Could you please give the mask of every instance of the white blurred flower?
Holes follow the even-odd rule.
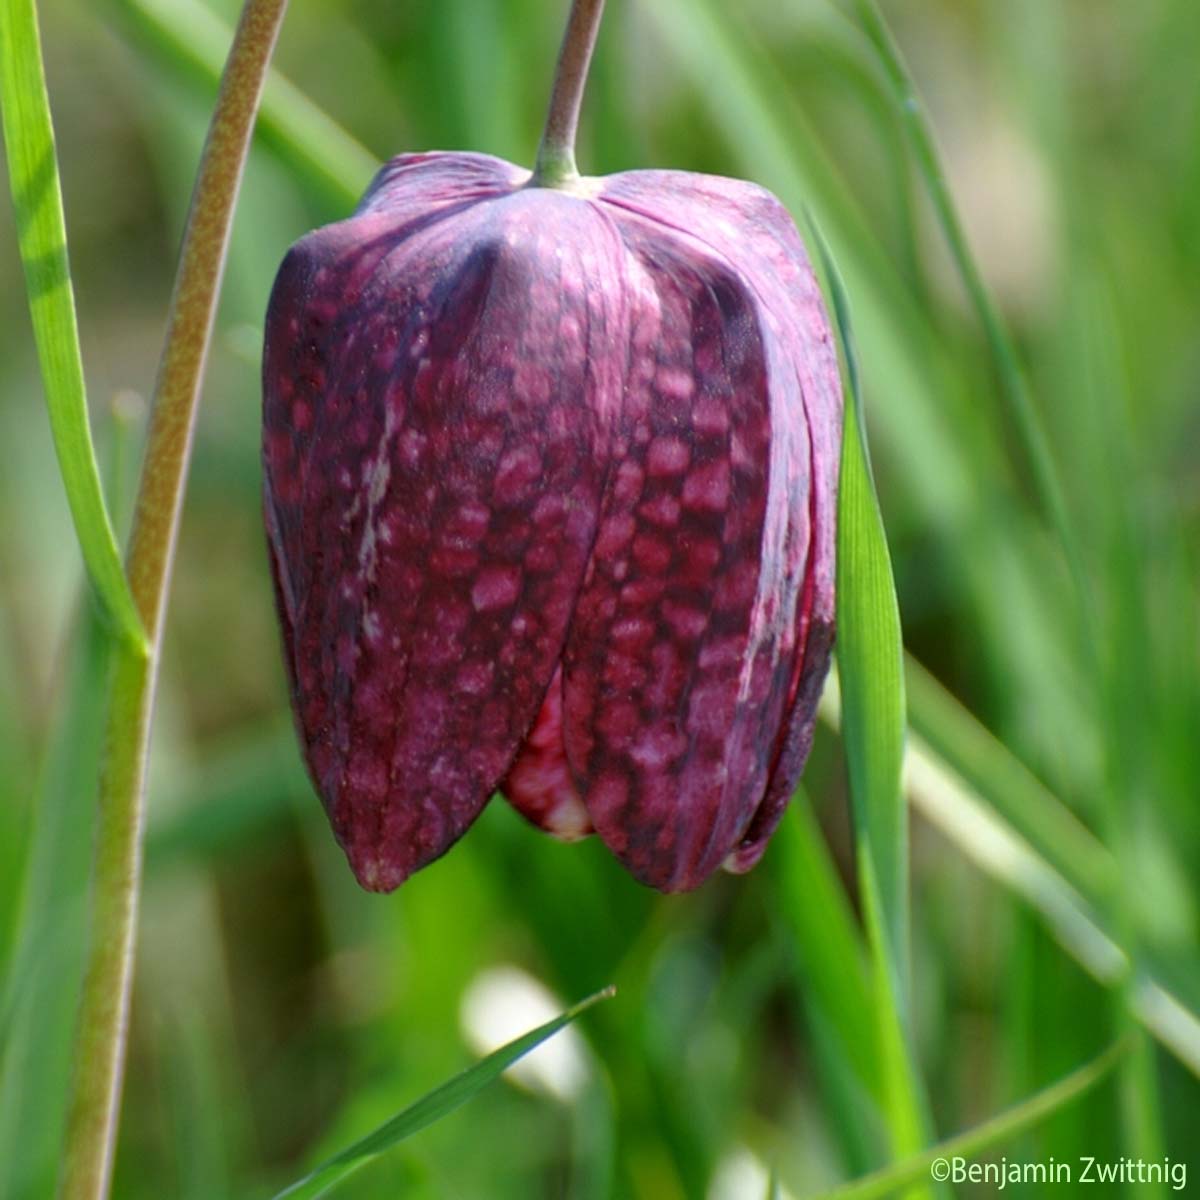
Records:
[[[770,1180],[769,1170],[753,1153],[744,1147],[738,1147],[726,1156],[717,1167],[706,1200],[763,1200],[767,1197]],[[780,1184],[779,1193],[780,1200],[794,1200],[793,1194]]]
[[[466,1041],[481,1054],[486,1054],[559,1015],[566,1006],[536,979],[516,966],[504,965],[484,970],[477,975],[464,994],[460,1010],[460,1021]],[[533,1090],[550,1094],[565,1103],[573,1102],[586,1083],[588,1074],[587,1052],[581,1035],[569,1025],[521,1059],[505,1073],[508,1078]]]

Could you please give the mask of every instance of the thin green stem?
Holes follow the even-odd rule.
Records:
[[[111,688],[101,780],[88,960],[77,1030],[68,1126],[58,1193],[61,1200],[97,1200],[108,1195],[120,1099],[137,922],[146,766],[162,630],[194,421],[235,205],[265,75],[288,0],[246,0],[225,68],[188,215],[158,378],[126,570],[137,608],[150,640],[149,657],[123,650],[117,660]]]
[[[74,1066],[59,1195],[64,1200],[95,1200],[108,1194],[119,1105],[135,940],[143,815],[144,756],[137,751],[148,741],[152,695],[153,660],[122,650],[118,656],[111,686],[101,781],[87,965],[72,1055]]]
[[[579,178],[574,151],[582,98],[604,8],[604,0],[574,0],[560,52],[545,126],[530,185],[558,188]]]
[[[1058,537],[1081,597],[1085,620],[1090,619],[1089,589],[1077,538],[1069,516],[1057,468],[1022,371],[1016,349],[971,252],[944,174],[928,118],[914,89],[899,50],[874,0],[855,0],[859,18],[880,59],[896,98],[903,124],[929,190],[930,197],[956,267],[984,329],[1013,422],[1024,453],[1040,507]]]

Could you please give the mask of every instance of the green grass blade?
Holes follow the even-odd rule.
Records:
[[[1042,510],[1060,542],[1078,595],[1079,645],[1098,697],[1110,690],[1100,649],[1105,644],[1079,537],[1068,510],[1058,469],[1017,355],[1015,346],[972,254],[948,186],[931,127],[901,53],[875,0],[855,0],[855,10],[893,91],[901,119],[954,262],[983,327],[999,377],[1009,417],[1019,439]],[[1158,1158],[1162,1145],[1157,1088],[1147,1049],[1139,1046],[1121,1069],[1129,1100],[1126,1105],[1129,1149],[1144,1159]],[[1134,835],[1130,819],[1121,802],[1121,791],[1109,782],[1102,794],[1106,811],[1106,838],[1120,862]],[[1122,886],[1129,873],[1121,870],[1114,875],[1114,894],[1109,906],[1122,926],[1121,939],[1134,951],[1137,932],[1128,916],[1131,906]],[[1112,722],[1104,744],[1109,780],[1118,756],[1119,722]],[[1129,1008],[1127,997],[1120,1008]]]
[[[854,352],[845,296],[830,259],[826,258],[836,317],[847,359],[850,399],[845,410],[838,520],[837,612],[838,635],[837,656],[843,696],[843,726],[857,834],[868,855],[878,884],[888,936],[897,960],[897,979],[905,978],[907,958],[907,850],[906,815],[899,786],[906,724],[900,619],[883,525],[871,477]]]
[[[25,874],[16,943],[2,990],[3,1026],[0,1035],[0,1196],[50,1195],[65,1119],[73,1031],[85,956],[85,914],[96,779],[101,752],[102,699],[110,668],[112,640],[93,607],[84,603],[67,648],[61,705],[44,753],[34,804],[35,816]]]
[[[908,1003],[908,938],[907,812],[900,783],[906,725],[900,620],[885,533],[873,483],[863,421],[860,381],[847,296],[827,245],[813,226],[833,303],[833,310],[846,361],[849,398],[845,411],[838,507],[837,556],[837,661],[843,696],[842,727],[855,823],[860,890],[871,957],[879,1066],[883,1078],[884,1108],[894,1154],[907,1155],[924,1146],[926,1121],[910,1041],[910,1007]]]
[[[924,1103],[920,1094],[909,1030],[907,998],[901,990],[896,963],[887,932],[880,887],[869,851],[861,847],[858,858],[860,886],[868,943],[872,950],[873,982],[879,1063],[877,1069],[882,1078],[884,1093],[884,1111],[893,1155],[912,1154],[927,1143]],[[913,1197],[928,1195],[927,1189],[916,1188]]]
[[[1070,520],[1056,464],[1020,366],[1015,347],[970,250],[941,165],[930,124],[896,44],[874,0],[854,0],[861,23],[878,56],[895,95],[899,113],[953,259],[984,330],[996,367],[1012,422],[1021,443],[1040,504],[1060,540],[1086,608],[1088,592],[1078,541]]]
[[[101,1200],[110,1190],[128,1032],[141,878],[146,776],[159,655],[200,388],[211,337],[234,211],[263,84],[288,0],[244,0],[201,156],[184,233],[151,412],[144,463],[130,537],[128,576],[153,649],[144,654],[121,653],[116,658],[108,695],[89,916],[89,951],[77,1022],[71,1097],[58,1186],[61,1200]]]
[[[1058,941],[1099,983],[1119,987],[1129,979],[1128,1002],[1136,1018],[1170,1051],[1200,1077],[1200,1019],[1145,971],[1131,968],[1128,952],[1100,925],[1086,901],[1040,856],[915,737],[911,739],[905,766],[906,790],[913,805],[976,864],[1030,904],[1042,917]]]
[[[585,999],[555,1018],[503,1046],[404,1109],[370,1133],[342,1151],[324,1161],[302,1178],[276,1194],[274,1200],[298,1194],[317,1184],[329,1186],[341,1177],[462,1106],[515,1062],[570,1023],[594,1004],[611,996],[615,990],[609,987]]]
[[[845,412],[838,508],[837,580],[837,661],[842,690],[842,725],[857,837],[874,874],[898,981],[907,974],[907,836],[900,781],[906,723],[899,614],[883,525],[874,490],[865,435],[857,361],[845,290],[820,232],[815,233],[832,296],[834,313],[846,360],[849,397]]]
[[[0,1196],[42,1195],[51,1192],[65,1119],[73,1027],[85,959],[85,911],[94,810],[93,794],[100,763],[103,697],[110,671],[113,643],[94,606],[83,603],[67,635],[57,713],[41,756],[14,948],[0,987]],[[105,480],[118,526],[123,521],[126,467],[134,437],[133,416],[127,404],[113,404]]]
[[[881,1103],[883,1098],[874,1050],[875,1034],[869,976],[858,926],[806,795],[795,797],[775,836],[770,860],[782,921],[798,954],[807,1002],[817,1004],[832,1035],[863,1087]]]
[[[125,577],[113,528],[105,503],[90,431],[53,129],[44,74],[34,0],[1,0],[0,15],[0,107],[20,249],[47,404],[61,475],[87,570],[105,614],[124,639],[144,650],[147,641]]]
[[[265,83],[257,125],[257,135],[316,188],[338,210],[353,209],[379,165],[379,160],[274,68]],[[233,32],[229,25],[199,0],[109,0],[140,47],[176,75],[215,93]]]
[[[907,1159],[821,1195],[820,1200],[879,1200],[915,1183],[930,1178],[931,1167],[942,1160],[969,1159],[992,1147],[1010,1140],[1039,1123],[1085,1094],[1104,1080],[1128,1049],[1128,1042],[1123,1040],[1111,1046],[1094,1060],[1020,1103],[973,1128]]]
[[[1023,900],[1039,915],[1062,947],[1097,981],[1107,986],[1120,986],[1130,975],[1130,959],[1125,949],[1101,926],[1088,902],[1006,820],[921,738],[909,732],[904,762],[904,788],[909,804],[977,866]],[[1128,1000],[1133,1016],[1194,1074],[1200,1077],[1200,1018],[1148,971],[1135,965]],[[840,696],[836,677],[831,677],[822,698],[820,716],[835,729],[840,727]]]
[[[1114,884],[1116,861],[1106,847],[1036,776],[914,658],[906,656],[906,686],[911,726],[1009,822],[1075,886],[1097,905],[1106,905]]]

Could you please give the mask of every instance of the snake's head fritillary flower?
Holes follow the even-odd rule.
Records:
[[[806,758],[833,636],[834,522],[842,406],[836,352],[816,281],[793,222],[777,199],[750,183],[680,172],[639,171],[548,188],[507,162],[475,153],[403,155],[382,169],[353,217],[305,236],[285,257],[268,309],[264,365],[265,514],[293,704],[309,770],[356,876],[365,887],[386,892],[450,848],[498,789],[529,819],[565,839],[596,832],[637,879],[666,892],[694,888],[722,864],[738,872],[755,864],[784,809]]]

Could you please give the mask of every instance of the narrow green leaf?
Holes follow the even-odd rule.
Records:
[[[147,641],[126,579],[109,514],[106,509],[90,431],[53,129],[44,74],[34,0],[0,0],[0,105],[20,250],[47,405],[61,474],[83,557],[105,615],[125,640],[144,651]]]
[[[60,705],[44,753],[34,800],[34,821],[25,873],[16,942],[0,995],[0,1196],[51,1195],[65,1117],[73,1031],[86,951],[85,918],[96,778],[101,754],[102,708],[113,644],[94,607],[85,603],[71,632],[66,654]]]
[[[842,726],[856,831],[859,884],[871,957],[879,1069],[883,1079],[884,1107],[894,1153],[908,1154],[925,1144],[925,1117],[910,1044],[908,977],[907,811],[900,785],[906,723],[899,612],[883,524],[874,489],[864,429],[859,374],[847,295],[821,231],[812,226],[824,267],[847,366],[849,401],[845,408],[838,510],[837,577],[838,672],[842,691]]]
[[[1070,520],[1054,458],[1020,366],[1016,350],[969,247],[948,186],[925,111],[899,51],[875,0],[854,0],[860,22],[876,52],[895,97],[901,119],[953,259],[983,327],[996,367],[1012,423],[1018,435],[1044,515],[1058,536],[1079,589],[1085,620],[1090,612],[1086,579],[1078,541]]]
[[[1019,439],[1042,511],[1061,544],[1076,592],[1078,612],[1078,646],[1089,673],[1094,695],[1101,698],[1112,690],[1099,648],[1105,644],[1080,539],[1065,500],[1058,468],[1011,337],[972,254],[945,177],[930,124],[901,53],[875,0],[854,0],[860,22],[874,48],[893,91],[901,119],[954,262],[984,330],[998,374],[1010,421]],[[1129,1144],[1145,1160],[1159,1157],[1163,1143],[1156,1081],[1146,1047],[1138,1047],[1123,1066],[1123,1083],[1130,1101],[1124,1106]],[[1120,863],[1134,835],[1128,814],[1122,807],[1120,790],[1107,783],[1102,792],[1107,839]],[[1114,888],[1109,907],[1123,927],[1123,940],[1133,949],[1137,934],[1129,915],[1131,908],[1124,884],[1130,873],[1118,870],[1113,875]],[[1113,769],[1114,738],[1104,738],[1108,779]],[[1120,732],[1120,723],[1109,720],[1110,731]]]
[[[499,1048],[475,1064],[424,1096],[339,1153],[327,1159],[302,1178],[276,1194],[274,1200],[293,1195],[321,1182],[327,1186],[463,1105],[518,1060],[570,1023],[594,1004],[613,995],[615,990],[610,986],[578,1003],[559,1016]]]
[[[41,756],[14,949],[0,988],[0,1196],[42,1195],[51,1193],[65,1119],[73,1030],[85,958],[85,918],[94,812],[94,791],[101,757],[104,695],[110,673],[113,643],[94,606],[84,602],[67,635],[57,713]],[[134,432],[129,405],[112,405],[105,480],[118,522],[122,517],[126,467]]]
[[[910,737],[905,764],[905,788],[911,804],[978,866],[1032,906],[1061,945],[1098,981],[1110,987],[1128,983],[1126,1001],[1134,1016],[1190,1070],[1200,1078],[1200,1018],[1130,956],[1126,948],[1102,926],[1091,907],[1067,881],[917,737]]]
[[[835,869],[807,797],[801,792],[793,801],[776,834],[769,860],[779,900],[780,915],[799,957],[807,1003],[815,1004],[862,1086],[879,1101],[883,1099],[875,1046],[875,1028],[869,977],[857,921]]]
[[[909,732],[902,775],[908,803],[979,868],[1023,900],[1038,914],[1057,941],[1094,979],[1107,986],[1117,986],[1130,975],[1130,958],[1124,946],[1106,931],[1083,896],[955,770],[917,735]],[[1200,1018],[1140,963],[1134,963],[1128,1003],[1135,1018],[1195,1075],[1200,1078]],[[820,717],[836,730],[840,729],[840,694],[836,675],[831,675],[821,699]]]
[[[857,360],[846,294],[828,249],[818,231],[817,238],[830,288],[836,322],[845,352],[850,402],[846,404],[839,492],[837,566],[837,656],[843,704],[842,731],[846,749],[857,835],[871,862],[880,891],[881,913],[897,964],[897,981],[907,977],[907,847],[906,814],[900,787],[906,720],[900,618],[883,524],[874,489],[865,432]]]
[[[887,932],[873,858],[861,847],[858,856],[859,880],[868,942],[872,951],[874,1003],[879,1061],[877,1069],[882,1079],[884,1091],[884,1110],[893,1154],[911,1154],[926,1144],[926,1117],[910,1041],[907,998],[900,989],[896,959]],[[925,1189],[915,1189],[912,1196],[926,1195]]]
[[[1037,777],[915,659],[906,655],[906,687],[912,728],[970,783],[1043,855],[1094,903],[1107,907],[1117,868],[1113,855]]]
[[[991,1147],[1010,1140],[1068,1105],[1101,1083],[1129,1048],[1128,1040],[1122,1039],[1096,1058],[1060,1080],[1002,1113],[967,1131],[907,1159],[838,1188],[821,1194],[819,1200],[878,1200],[919,1181],[932,1177],[941,1180],[948,1178],[942,1170],[951,1169],[955,1159],[970,1160]]]

